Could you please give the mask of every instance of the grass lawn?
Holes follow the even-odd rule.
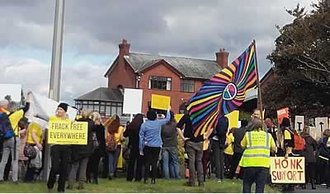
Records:
[[[170,192],[175,193],[197,193],[201,192],[214,193],[242,193],[242,182],[237,180],[226,180],[221,183],[216,182],[212,180],[207,180],[203,188],[199,187],[188,187],[183,185],[186,180],[169,180],[157,179],[156,185],[152,185],[150,184],[146,185],[142,183],[132,182],[128,182],[123,178],[119,178],[114,180],[99,179],[99,185],[91,184],[85,184],[85,190],[66,190],[66,192],[99,193],[122,193],[127,192],[132,193],[136,193],[140,192],[147,193],[151,192],[156,193],[166,193]],[[46,186],[46,182],[39,182],[31,184],[24,183],[20,183],[16,185],[8,181],[3,184],[0,184],[0,193],[34,193],[47,192]],[[278,191],[267,186],[265,192],[278,192]],[[54,189],[54,192],[56,192],[57,184]]]

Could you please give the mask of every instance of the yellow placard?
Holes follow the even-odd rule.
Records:
[[[88,133],[88,123],[86,122],[78,122],[50,120],[49,122],[48,133],[48,144],[73,145],[71,144],[80,145],[87,145]]]
[[[234,127],[237,128],[238,126],[239,115],[239,111],[235,110],[236,111],[233,111],[230,113],[226,115],[224,115],[228,118],[229,126],[228,125],[229,129],[230,129]]]
[[[184,114],[175,114],[174,117],[177,123],[178,122],[179,122],[181,118],[182,118]]]
[[[301,183],[305,183],[305,158],[303,157],[289,157],[286,159],[283,157],[270,157],[270,171],[271,179],[272,183],[290,183],[294,184]]]
[[[168,96],[166,96],[160,95],[152,94],[151,99],[151,108],[162,110],[167,110],[170,105],[170,100],[172,99]]]

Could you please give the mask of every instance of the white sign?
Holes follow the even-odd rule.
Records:
[[[283,157],[270,157],[270,169],[271,179],[272,183],[305,183],[305,158],[303,157],[288,157],[287,159]]]
[[[327,128],[328,130],[328,117],[318,117],[316,118],[315,119],[315,126],[317,130],[317,133],[319,137],[322,137],[323,130],[324,132]]]
[[[315,127],[309,127],[310,129],[310,136],[313,137],[317,142],[322,136],[319,130]]]
[[[141,113],[142,104],[142,100],[143,90],[141,89],[131,89],[125,88],[124,91],[123,111],[124,114],[136,114]]]
[[[19,102],[21,101],[21,85],[19,84],[0,84],[0,100],[4,99],[6,97],[4,96],[10,95],[12,101]]]
[[[299,132],[302,132],[304,127],[304,116],[295,116],[295,127],[294,129]]]
[[[31,97],[31,101],[29,111],[24,115],[29,119],[37,123],[43,127],[43,128],[47,128],[48,124],[48,122],[46,122],[40,119],[35,117],[36,114],[46,117],[54,116],[58,105],[59,105],[59,102],[53,100],[37,94],[36,93],[32,93]],[[77,110],[71,107],[68,107],[67,115],[71,120],[75,120],[76,114],[77,114]]]

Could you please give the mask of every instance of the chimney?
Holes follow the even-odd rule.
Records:
[[[129,54],[130,44],[128,44],[126,39],[123,39],[121,44],[119,44],[119,56],[124,56]]]
[[[229,53],[224,51],[226,50],[223,48],[224,49],[220,49],[220,51],[216,53],[216,61],[221,68],[224,68],[228,66],[228,59]]]

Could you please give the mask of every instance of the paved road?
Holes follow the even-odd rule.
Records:
[[[300,187],[296,187],[294,193],[330,193],[330,188],[328,189],[326,189],[326,186],[318,185],[317,186],[316,190],[314,190],[311,188],[311,184],[308,184],[306,189],[301,189]]]

